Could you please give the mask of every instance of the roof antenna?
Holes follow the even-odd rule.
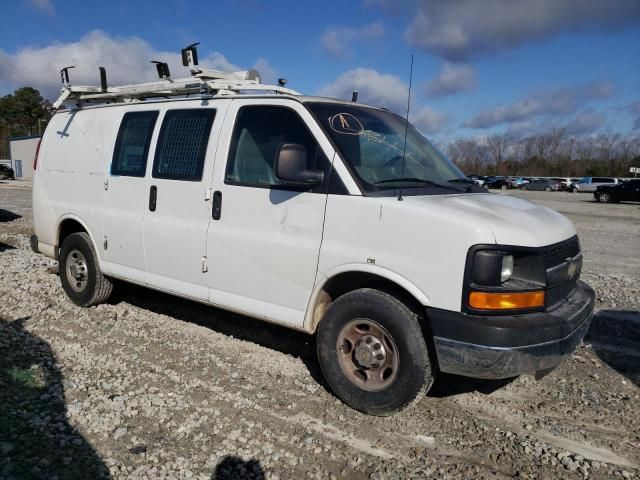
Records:
[[[410,106],[412,83],[414,56],[415,55],[411,54],[410,73],[407,106],[405,122],[404,142],[402,159],[402,163],[401,178],[404,177],[405,161],[406,148],[408,127],[409,120]],[[399,189],[398,196],[398,200],[403,201],[401,189]]]

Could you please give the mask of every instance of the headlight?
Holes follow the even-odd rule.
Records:
[[[502,258],[502,262],[500,278],[502,283],[503,283],[510,279],[513,273],[514,263],[514,259],[513,255],[504,255]]]
[[[462,308],[473,313],[496,311],[508,313],[522,310],[543,309],[545,300],[546,273],[542,256],[534,248],[491,245],[479,245],[471,248],[467,259],[469,263],[463,293],[463,304]]]

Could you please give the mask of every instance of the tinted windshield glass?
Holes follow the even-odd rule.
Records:
[[[309,103],[308,105],[327,134],[338,148],[339,152],[357,178],[362,188],[367,192],[373,192],[400,188],[409,195],[411,189],[431,189],[431,193],[455,193],[471,191],[477,191],[470,180],[450,161],[431,144],[425,138],[419,131],[409,124],[406,130],[406,149],[405,145],[405,122],[403,118],[389,112],[362,106],[326,103]]]

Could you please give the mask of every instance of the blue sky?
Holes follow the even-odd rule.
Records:
[[[24,85],[33,85],[53,99],[59,87],[58,69],[69,64],[78,65],[71,78],[79,83],[97,83],[97,65],[106,65],[111,84],[151,80],[155,73],[149,59],[168,60],[176,77],[179,69],[178,49],[192,41],[201,41],[199,52],[203,64],[220,69],[257,67],[268,81],[281,76],[289,79],[288,86],[305,93],[349,97],[352,89],[360,90],[360,100],[401,111],[406,104],[410,54],[415,55],[412,101],[412,121],[430,137],[442,142],[461,136],[481,136],[505,131],[516,137],[562,126],[573,135],[595,135],[599,133],[640,134],[640,1],[636,0],[431,0],[365,0],[312,2],[251,0],[221,0],[217,2],[194,2],[187,0],[152,0],[98,2],[67,0],[19,0],[3,6],[3,26],[0,32],[0,95]]]

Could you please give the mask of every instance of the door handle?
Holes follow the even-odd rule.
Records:
[[[222,196],[222,192],[220,191],[215,191],[213,195],[212,208],[212,218],[215,220],[220,220],[221,216]]]
[[[157,186],[153,185],[152,185],[150,189],[149,204],[149,210],[153,212],[156,210],[157,198]]]

